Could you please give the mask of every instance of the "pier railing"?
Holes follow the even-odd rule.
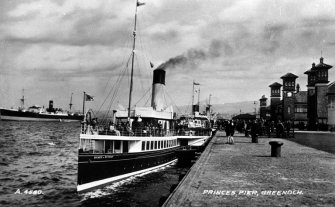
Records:
[[[277,138],[293,138],[295,137],[295,133],[294,128],[287,129],[283,130],[278,130],[275,128],[269,129],[271,128],[266,127],[262,127],[257,131],[257,135],[258,137]],[[252,136],[252,131],[251,133],[250,129],[245,131],[245,136]]]

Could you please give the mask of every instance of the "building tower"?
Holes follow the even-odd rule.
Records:
[[[315,86],[316,78],[316,72],[315,63],[312,63],[312,68],[308,70],[303,74],[306,74],[308,76],[307,79],[307,117],[308,129],[313,130],[315,130],[317,119],[317,112],[316,107],[317,109],[316,102]]]
[[[259,98],[260,104],[260,118],[265,120],[267,118],[266,115],[267,97],[266,99],[265,95],[264,94],[261,98],[260,100]]]
[[[280,96],[281,98],[280,91],[282,85],[280,83],[276,82],[268,86],[271,88],[270,105],[270,120],[273,121],[277,122],[280,118],[281,119],[280,107],[279,107],[281,104]]]
[[[323,62],[324,58],[322,56],[320,59],[320,63],[315,66],[316,71],[315,74],[316,74],[315,87],[316,102],[317,122],[320,124],[327,124],[328,118],[328,106],[327,108],[328,102],[327,92],[328,90],[328,82],[329,84],[328,77],[328,70],[333,67],[329,65],[328,65]]]
[[[335,129],[335,81],[328,85],[328,91],[327,95],[328,99],[328,129],[334,131]]]
[[[295,92],[296,88],[295,83],[296,78],[298,78],[299,77],[291,73],[288,73],[281,77],[283,80],[283,121],[294,120],[295,115],[294,112]]]

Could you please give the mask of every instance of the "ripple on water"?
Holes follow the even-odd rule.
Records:
[[[5,193],[0,196],[0,206],[26,206],[30,207],[41,206],[67,206],[71,207],[80,206],[157,206],[158,202],[160,196],[169,192],[170,185],[178,182],[178,174],[175,167],[168,167],[155,172],[131,178],[122,182],[108,186],[96,192],[96,196],[90,196],[84,200],[85,196],[76,192],[78,149],[78,141],[80,126],[78,123],[51,123],[17,122],[1,122],[0,127],[0,132],[6,136],[0,136],[0,166],[1,170],[0,177],[0,190]],[[13,193],[18,189],[25,190],[41,190],[43,195],[34,196],[28,195],[18,195]]]

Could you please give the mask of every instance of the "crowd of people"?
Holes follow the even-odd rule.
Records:
[[[236,129],[240,133],[244,133],[246,137],[251,137],[253,140],[253,142],[257,142],[257,137],[262,136],[283,138],[294,137],[293,123],[290,121],[281,122],[280,120],[277,122],[261,119],[257,119],[255,120],[221,120],[217,122],[217,128],[220,130],[225,130],[228,144],[234,144],[234,134]],[[107,126],[102,129],[98,129],[98,122],[97,118],[94,118],[89,121],[84,122],[86,126],[85,129],[85,133],[95,134],[96,133],[105,133],[111,135],[122,136],[120,135],[137,136],[163,136],[167,132],[163,130],[162,122],[152,122],[144,121],[139,117],[132,122],[132,126],[130,126],[129,122],[123,122],[119,121],[115,123],[110,121]],[[184,125],[177,122],[175,126],[175,130],[169,133],[175,133],[179,132],[181,133],[186,130]]]
[[[247,120],[249,121],[241,120],[228,120],[218,123],[218,130],[225,130],[227,138],[227,143],[234,144],[234,140],[233,138],[235,130],[240,133],[244,133],[246,137],[250,137],[255,139],[259,136],[275,137],[282,138],[286,138],[293,137],[294,135],[293,123],[290,121],[281,122],[280,120],[277,122],[261,119],[254,120]],[[254,141],[257,142],[257,140]]]
[[[130,122],[120,122],[122,121],[118,121],[115,126],[114,123],[110,122],[109,126],[110,135],[115,135],[120,136],[121,134],[127,136],[156,136],[160,135],[160,137],[163,133],[163,127],[161,123],[159,122],[155,123],[149,122],[144,122],[139,116],[137,119],[133,121],[131,127],[129,123]]]
[[[88,134],[114,135],[119,136],[164,136],[168,134],[183,135],[183,136],[188,135],[202,136],[211,134],[211,129],[207,123],[205,128],[201,127],[198,127],[190,129],[188,125],[178,120],[174,123],[170,123],[170,124],[156,120],[148,119],[142,120],[142,118],[138,117],[130,123],[126,120],[108,121],[110,122],[99,121],[99,124],[97,118],[92,118],[88,117],[82,124],[82,129],[83,133]]]
[[[153,122],[143,121],[140,116],[130,123],[127,121],[117,121],[114,123],[111,121],[108,122],[108,124],[98,123],[98,118],[88,119],[82,123],[83,129],[83,133],[88,134],[114,135],[119,136],[164,136],[165,133],[167,133],[167,130],[163,130],[162,122]]]

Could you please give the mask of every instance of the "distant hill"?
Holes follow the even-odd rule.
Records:
[[[223,114],[231,116],[236,115],[242,113],[247,113],[254,114],[255,112],[255,107],[258,113],[259,109],[259,104],[258,100],[256,103],[253,101],[245,101],[243,102],[230,103],[218,104],[213,104],[212,107],[212,112],[217,113]],[[178,107],[174,107],[174,111],[182,114],[191,113],[191,106],[176,106]],[[200,112],[206,111],[205,110],[206,104],[201,104],[200,108]]]
[[[211,109],[212,113],[220,114],[220,117],[229,119],[230,118],[241,113],[243,114],[248,113],[253,115],[255,112],[255,106],[258,114],[259,112],[259,104],[258,100],[255,105],[253,101],[245,101],[243,102],[230,103],[218,104],[213,104]],[[175,112],[180,115],[183,114],[190,114],[191,112],[191,105],[187,106],[183,105],[185,106],[173,106]],[[95,111],[94,117],[95,116],[100,117],[101,120],[103,118],[102,117],[106,116],[107,111],[104,110],[99,112]],[[206,103],[205,101],[200,103],[200,113],[205,112]],[[111,120],[112,117],[112,111],[110,111],[108,115],[108,116]]]

